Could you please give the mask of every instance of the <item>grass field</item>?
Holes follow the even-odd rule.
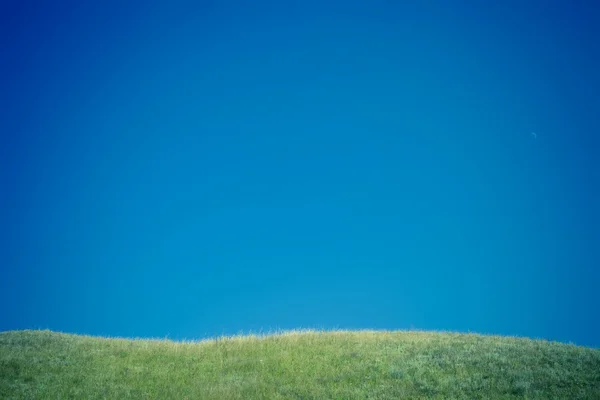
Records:
[[[282,332],[270,335],[226,337],[196,342],[178,342],[166,340],[136,340],[82,336],[47,331],[24,330],[0,332],[0,399],[373,399],[600,399],[600,350],[553,342],[521,338],[423,331],[310,331]]]

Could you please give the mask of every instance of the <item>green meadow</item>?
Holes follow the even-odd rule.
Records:
[[[127,339],[84,336],[41,330],[0,332],[0,399],[315,399],[600,399],[600,350],[544,340],[459,333],[418,331],[294,331],[218,338],[193,342],[150,339]]]

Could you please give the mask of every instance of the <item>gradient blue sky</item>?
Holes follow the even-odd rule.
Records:
[[[600,27],[599,11],[583,1],[407,1],[303,2],[194,2],[4,1],[0,6],[0,331],[33,328],[94,335],[188,339],[261,330],[305,328],[448,330],[535,337],[600,347]]]

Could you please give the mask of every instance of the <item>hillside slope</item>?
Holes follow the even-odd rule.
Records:
[[[0,398],[5,399],[259,399],[396,399],[400,398],[477,399],[600,399],[600,350],[552,342],[520,338],[451,333],[410,331],[383,332],[379,331],[287,332],[261,337],[249,335],[196,342],[176,342],[165,340],[131,340],[82,336],[45,331],[25,331],[0,332]]]

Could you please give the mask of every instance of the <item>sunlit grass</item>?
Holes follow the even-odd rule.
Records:
[[[291,331],[272,334],[228,337],[200,341],[136,340],[82,336],[45,331],[26,330],[0,333],[0,399],[347,399],[518,399],[600,399],[600,350],[541,340],[443,332],[405,331]]]

